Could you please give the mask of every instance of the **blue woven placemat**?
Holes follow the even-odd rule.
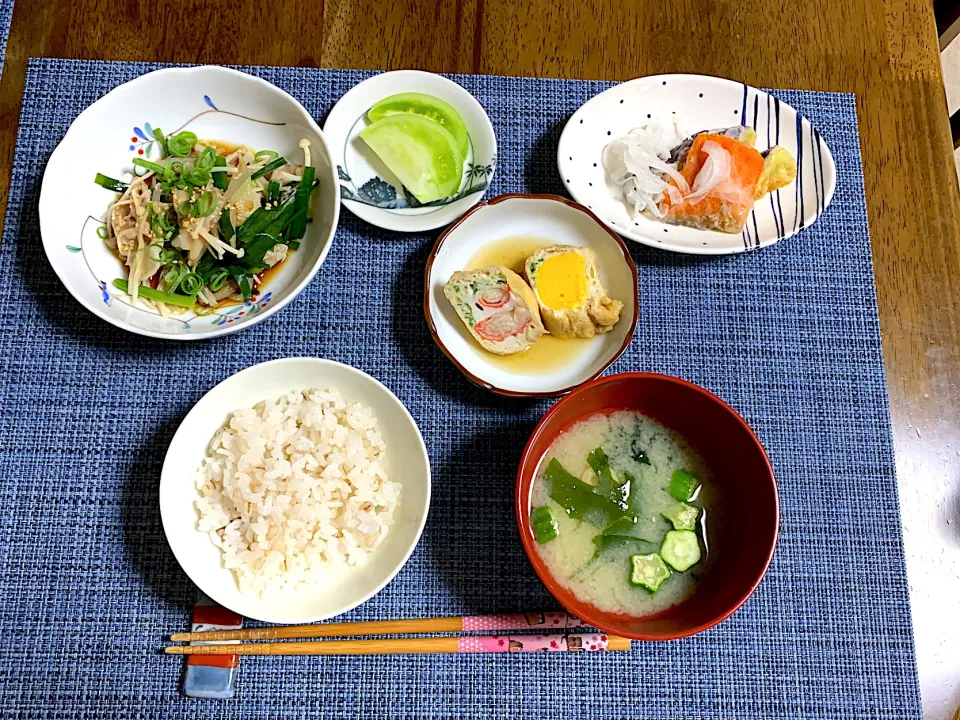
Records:
[[[774,562],[755,596],[733,618],[696,638],[661,644],[637,644],[630,653],[522,656],[438,656],[374,658],[252,658],[241,663],[237,698],[222,702],[185,700],[178,692],[182,661],[156,654],[163,635],[186,627],[196,592],[168,550],[160,524],[157,489],[163,454],[180,419],[204,392],[227,375],[257,362],[290,355],[315,355],[353,364],[380,379],[406,403],[422,429],[435,471],[433,506],[421,544],[395,581],[347,619],[495,613],[556,607],[527,564],[515,529],[512,503],[515,468],[528,433],[550,403],[501,399],[471,386],[433,344],[422,316],[418,288],[433,235],[398,235],[371,228],[346,211],[321,277],[278,316],[242,333],[196,345],[156,341],[120,332],[83,310],[62,287],[42,254],[36,202],[46,158],[79,112],[106,91],[151,69],[154,65],[33,60],[28,72],[2,250],[0,429],[0,608],[0,713],[3,717],[178,718],[214,717],[411,718],[517,717],[522,718],[910,718],[920,712],[853,96],[789,91],[775,93],[810,117],[834,151],[839,173],[836,197],[821,221],[795,238],[755,253],[706,260],[632,247],[640,272],[640,318],[634,343],[612,370],[654,370],[684,377],[717,392],[747,417],[768,449],[781,487],[782,531]],[[454,78],[481,100],[497,130],[500,160],[491,191],[564,192],[555,171],[555,146],[567,115],[608,83],[463,76]],[[318,119],[367,72],[253,67],[248,70],[292,92]],[[362,276],[370,289],[354,313],[344,316],[339,302]]]
[[[11,26],[14,2],[11,0],[0,0],[0,75],[2,75],[8,38]]]

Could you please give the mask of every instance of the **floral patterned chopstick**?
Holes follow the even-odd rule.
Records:
[[[375,639],[262,643],[251,643],[235,645],[191,645],[169,646],[164,650],[170,655],[368,655],[466,653],[616,651],[630,650],[630,639],[597,633],[573,634],[554,633],[539,635],[497,635]]]
[[[583,627],[583,622],[578,618],[565,612],[542,612],[536,613],[411,619],[344,623],[331,623],[219,631],[177,633],[170,636],[170,641],[208,641],[267,640],[301,638],[448,632],[496,632],[520,630],[566,630]]]

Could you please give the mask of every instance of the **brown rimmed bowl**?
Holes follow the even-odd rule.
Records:
[[[424,287],[424,312],[432,337],[442,351],[469,380],[498,394],[515,397],[548,397],[562,395],[599,376],[622,355],[632,339],[636,327],[639,303],[636,266],[623,240],[599,221],[590,210],[568,199],[554,195],[505,194],[477,205],[444,231],[437,240],[426,264]],[[621,300],[624,305],[620,320],[610,332],[591,338],[581,351],[563,363],[536,373],[513,372],[476,343],[443,293],[443,287],[453,273],[467,267],[471,259],[484,245],[513,236],[531,236],[548,240],[550,244],[563,244],[591,248],[596,254],[601,279],[610,297]]]
[[[777,540],[779,521],[779,497],[773,470],[762,444],[743,418],[724,401],[701,387],[681,379],[653,373],[623,373],[602,378],[582,386],[555,404],[542,418],[527,443],[518,469],[515,500],[517,521],[524,549],[539,578],[565,608],[588,624],[612,634],[647,641],[677,639],[705,631],[732,615],[753,593],[769,567]],[[553,576],[539,555],[530,522],[532,486],[544,455],[557,437],[576,423],[598,414],[607,414],[627,409],[645,414],[681,434],[700,455],[711,471],[720,519],[718,534],[711,541],[711,563],[690,596],[685,600],[654,615],[639,617],[607,612],[577,598]]]

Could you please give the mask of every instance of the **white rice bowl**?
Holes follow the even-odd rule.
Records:
[[[316,389],[288,394],[233,413],[227,424],[217,432],[194,479],[200,495],[195,504],[200,516],[197,527],[221,550],[223,567],[233,571],[243,594],[274,595],[295,588],[302,583],[318,583],[349,566],[362,564],[382,543],[394,521],[401,495],[401,483],[389,480],[384,469],[386,446],[372,409],[358,403],[348,405],[336,389]]]

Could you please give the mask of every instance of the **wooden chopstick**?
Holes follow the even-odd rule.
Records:
[[[463,628],[461,617],[445,617],[401,620],[373,621],[350,623],[333,623],[217,631],[175,633],[170,636],[170,641],[185,641],[189,642],[206,641],[263,640],[384,634],[395,634],[441,632],[460,632]]]
[[[407,634],[480,630],[488,632],[506,630],[557,630],[582,627],[583,623],[577,617],[564,612],[543,612],[539,613],[457,617],[425,618],[344,623],[333,623],[212,631],[175,633],[170,636],[170,641],[179,642],[266,640],[318,637],[358,636],[380,634]]]
[[[562,634],[547,635],[483,636],[459,636],[362,640],[320,641],[235,644],[227,645],[185,645],[165,647],[165,653],[176,655],[366,655],[525,652],[534,652],[543,648],[544,642],[551,644],[551,650],[560,652],[587,651],[622,651],[630,649],[630,640],[619,636]],[[591,638],[586,641],[572,641],[573,638]],[[602,643],[595,641],[601,637],[605,638]]]

